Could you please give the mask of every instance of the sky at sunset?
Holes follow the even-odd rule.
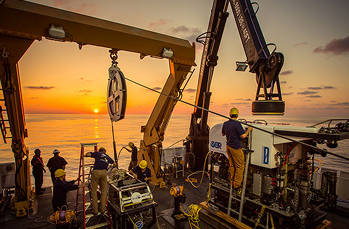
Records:
[[[280,77],[283,95],[286,105],[286,115],[329,115],[335,117],[349,117],[349,28],[348,24],[349,18],[349,0],[291,0],[259,0],[260,9],[256,15],[267,43],[277,43],[277,51],[282,52],[286,58]],[[25,113],[93,113],[96,108],[101,113],[106,113],[106,91],[108,79],[108,69],[111,63],[108,49],[90,46],[85,46],[79,51],[77,43],[57,42],[44,39],[40,41],[35,41],[19,62]],[[153,0],[135,0],[131,1],[109,0],[100,1],[96,0],[35,0],[34,2],[132,26],[194,41],[197,36],[207,30],[213,0],[179,0],[175,1]],[[257,85],[254,75],[248,72],[235,72],[235,61],[242,61],[246,59],[231,10],[229,9],[230,14],[225,29],[219,53],[219,58],[211,86],[211,109],[225,114],[231,106],[239,107],[242,114],[251,115],[251,103],[254,99]],[[145,57],[141,61],[138,54],[120,51],[118,60],[119,66],[126,77],[160,91],[169,74],[168,60]],[[127,82],[128,97],[127,106],[127,114],[149,114],[154,107],[158,94]],[[194,104],[199,67],[197,67],[183,95],[183,100]],[[176,104],[175,113],[191,113],[193,108],[183,104]],[[196,64],[200,66],[202,46],[197,43]]]

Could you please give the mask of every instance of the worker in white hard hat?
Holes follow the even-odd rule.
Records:
[[[136,179],[140,180],[140,181],[149,183],[149,181],[151,177],[151,172],[149,168],[147,166],[147,162],[146,160],[142,160],[138,165],[131,170],[129,171],[134,177]]]
[[[51,175],[52,183],[54,183],[55,179],[55,175],[54,175],[56,170],[58,169],[62,169],[64,170],[67,163],[67,162],[63,157],[59,156],[60,152],[58,149],[55,149],[53,152],[54,156],[48,160],[47,167],[49,168]]]
[[[133,142],[129,142],[128,145],[130,148],[130,149],[126,147],[123,147],[129,152],[131,152],[131,159],[129,165],[128,170],[132,170],[133,168],[137,166],[138,162],[137,155],[138,151],[136,146],[135,146]]]
[[[228,154],[229,166],[230,178],[231,184],[234,189],[239,189],[241,185],[243,179],[244,165],[244,154],[242,150],[241,140],[247,137],[252,128],[248,127],[246,131],[245,131],[240,123],[236,119],[238,118],[239,112],[237,108],[233,107],[230,111],[230,117],[231,119],[223,123],[222,132],[223,136],[226,136],[227,143],[226,146],[227,156]]]

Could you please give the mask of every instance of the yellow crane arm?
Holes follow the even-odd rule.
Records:
[[[162,142],[164,138],[164,134],[169,120],[171,116],[173,110],[177,102],[174,98],[178,98],[180,91],[181,86],[192,66],[176,64],[170,61],[170,74],[165,84],[153,110],[150,116],[146,125],[142,127],[142,132],[144,132],[143,139],[140,145],[140,149],[138,153],[138,161],[142,160],[146,160],[148,164],[151,171],[151,182],[156,185],[162,182],[160,171],[160,158],[162,147]]]
[[[17,216],[22,216],[26,215],[31,188],[30,181],[30,167],[28,155],[24,140],[27,135],[27,131],[25,127],[25,123],[21,87],[19,75],[19,71],[17,62],[28,48],[32,44],[33,40],[6,36],[0,33],[0,52],[1,54],[0,59],[2,63],[0,66],[0,78],[2,87],[2,91],[5,102],[6,110],[1,106],[1,112],[7,112],[7,120],[0,120],[5,124],[2,126],[4,139],[6,142],[6,138],[12,138],[12,143],[11,147],[14,154],[16,167],[15,184],[15,202],[16,200],[15,206],[17,210]],[[8,127],[10,128],[11,136],[5,134]]]

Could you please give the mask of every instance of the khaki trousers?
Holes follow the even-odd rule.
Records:
[[[241,148],[239,149],[235,149],[227,145],[226,148],[229,161],[229,165],[230,179],[232,184],[234,188],[236,188],[240,187],[243,179],[244,165],[244,154]]]
[[[98,205],[97,190],[97,186],[99,186],[101,194],[100,203],[100,212],[102,212],[103,213],[106,209],[107,186],[107,170],[94,170],[92,171],[91,182],[91,193],[92,201],[93,213],[97,214],[98,212]]]

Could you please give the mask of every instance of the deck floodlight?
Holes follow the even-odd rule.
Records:
[[[172,58],[174,54],[172,49],[168,48],[164,48],[162,51],[162,57],[167,58]]]
[[[48,30],[48,36],[49,34],[48,38],[54,39],[57,40],[64,41],[66,36],[65,32],[62,26],[58,26],[51,24]]]
[[[236,61],[236,71],[245,71],[248,66],[246,62]]]

